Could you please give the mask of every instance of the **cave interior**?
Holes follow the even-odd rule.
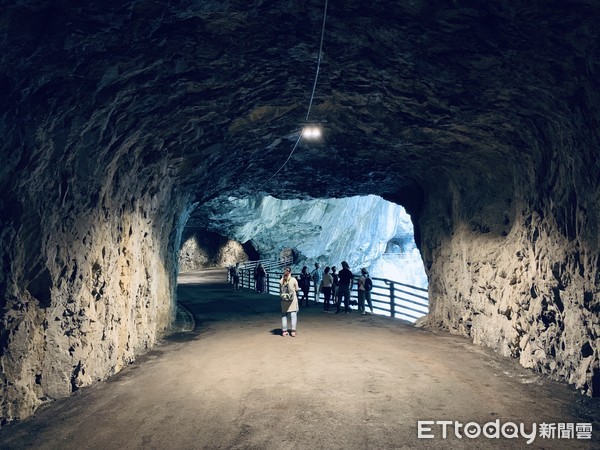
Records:
[[[8,5],[1,14],[0,125],[2,132],[0,178],[0,349],[3,423],[31,415],[41,404],[113,375],[155,345],[169,331],[175,312],[178,253],[188,221],[203,225],[198,205],[269,196],[298,200],[375,195],[404,207],[410,215],[429,282],[430,311],[423,326],[464,336],[549,377],[568,383],[589,396],[600,396],[600,141],[599,33],[600,3],[590,0],[535,2],[492,0],[486,2],[421,0],[401,2],[347,0],[329,3],[321,55],[318,50],[324,10],[321,0],[164,2],[109,0],[95,4],[42,0],[24,0]],[[319,54],[321,62],[310,118],[323,126],[322,139],[310,142],[298,139],[306,115]]]

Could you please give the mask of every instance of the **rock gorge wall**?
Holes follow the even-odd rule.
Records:
[[[4,264],[0,284],[2,304],[0,346],[1,385],[2,389],[1,413],[2,421],[29,416],[41,403],[69,395],[77,389],[112,375],[154,345],[168,330],[174,314],[175,244],[172,232],[175,226],[173,212],[160,210],[171,200],[168,184],[151,196],[144,196],[118,204],[119,195],[107,198],[96,207],[85,206],[67,196],[60,199],[60,205],[50,203],[49,198],[32,192],[42,184],[49,183],[49,179],[38,175],[35,179],[19,180],[19,186],[33,195],[27,195],[11,205],[2,204],[3,229],[0,247]],[[156,217],[165,218],[164,225],[157,226]],[[34,211],[40,215],[32,217]]]
[[[188,223],[213,229],[242,242],[251,241],[264,259],[278,260],[283,249],[290,248],[294,249],[296,270],[300,271],[304,264],[312,269],[314,262],[319,261],[323,267],[334,265],[341,266],[341,261],[347,260],[352,270],[357,273],[361,267],[369,267],[373,276],[384,277],[422,287],[428,287],[421,258],[415,248],[412,222],[402,207],[373,195],[347,198],[325,199],[282,200],[271,196],[245,198],[219,197],[199,206],[191,215]],[[391,242],[396,243],[396,251],[405,250],[403,267],[385,273],[380,270],[384,265],[381,257]]]
[[[3,163],[0,169],[0,347],[1,422],[27,417],[42,403],[67,396],[77,389],[112,375],[154,345],[168,330],[174,316],[174,292],[180,234],[189,204],[188,198],[173,188],[172,172],[166,164],[147,157],[160,149],[124,125],[124,111],[118,120],[112,114],[123,97],[116,94],[101,104],[94,96],[73,96],[64,86],[42,94],[36,83],[45,83],[42,76],[34,80],[22,80],[33,84],[21,94],[20,108],[6,107],[15,97],[4,97],[2,121],[3,138],[0,149]]]
[[[528,142],[537,157],[520,165],[523,170],[515,170],[510,182],[501,184],[504,192],[495,194],[483,185],[470,186],[450,181],[449,187],[430,196],[420,220],[423,237],[423,253],[430,278],[430,315],[423,323],[472,338],[475,343],[493,348],[506,356],[517,358],[523,366],[571,383],[583,392],[595,396],[600,396],[600,235],[600,210],[599,169],[593,135],[565,136],[564,130],[539,125],[545,144],[531,136]],[[440,210],[449,212],[440,221]],[[494,208],[482,205],[478,197]]]

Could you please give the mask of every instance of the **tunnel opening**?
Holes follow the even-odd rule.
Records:
[[[247,256],[248,260],[256,260],[261,259],[260,253],[259,253],[250,239],[242,244],[242,247]]]
[[[245,255],[238,254],[239,261],[265,259],[279,260],[284,256],[291,256],[295,267],[314,262],[338,264],[344,259],[357,270],[365,266],[372,275],[390,278],[421,287],[427,287],[427,278],[420,252],[415,242],[414,231],[411,217],[403,207],[374,195],[326,199],[280,199],[270,196],[258,198],[218,198],[196,207],[184,229],[181,252],[192,236],[211,254],[219,254],[223,247],[234,242],[241,247]],[[229,265],[232,261],[221,264],[216,263],[219,259],[212,257],[204,267]]]
[[[244,251],[239,253],[228,252],[229,259],[205,261],[203,267],[236,265],[234,263],[262,260],[280,261],[284,259],[291,262],[293,273],[299,273],[305,265],[311,270],[318,261],[322,269],[334,266],[341,268],[341,261],[347,261],[354,274],[358,276],[363,268],[381,285],[376,287],[374,292],[382,295],[382,302],[394,301],[406,308],[407,314],[399,318],[413,322],[428,313],[426,304],[428,281],[421,255],[415,241],[414,229],[411,217],[402,206],[374,195],[339,198],[280,199],[270,196],[255,198],[238,198],[230,197],[218,198],[197,207],[190,217],[188,228],[204,233],[202,239],[216,240],[208,246],[217,254],[226,253],[219,246],[236,246]],[[417,288],[418,299],[402,293],[411,287]],[[381,314],[387,315],[394,314],[380,310]]]

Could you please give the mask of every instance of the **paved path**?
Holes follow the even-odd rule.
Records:
[[[0,448],[71,449],[363,449],[444,448],[487,449],[514,448],[579,449],[600,448],[597,401],[583,397],[564,385],[551,382],[459,337],[416,329],[399,321],[382,317],[324,313],[319,306],[300,311],[297,337],[280,337],[279,299],[247,291],[233,293],[223,270],[208,270],[180,275],[179,300],[195,316],[194,331],[176,334],[110,380],[82,390],[75,395],[42,408],[33,418],[0,429]],[[433,426],[434,439],[417,439],[417,420],[445,420],[478,423],[524,423],[529,434],[533,422],[559,423],[594,422],[593,441],[537,438],[528,446],[525,439],[456,438],[453,429],[444,440],[441,426]]]

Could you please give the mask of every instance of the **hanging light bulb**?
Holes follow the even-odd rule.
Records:
[[[302,132],[302,136],[304,139],[311,140],[317,140],[321,138],[322,134],[322,130],[320,125],[318,124],[309,124],[304,126]]]

